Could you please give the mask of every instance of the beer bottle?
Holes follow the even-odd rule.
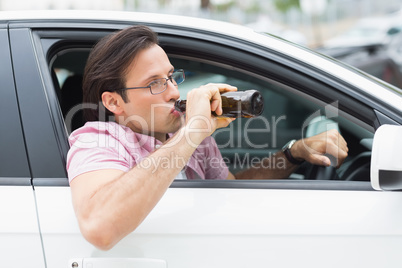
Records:
[[[237,118],[242,117],[249,118],[261,115],[263,111],[264,105],[263,97],[259,91],[255,90],[245,90],[247,91],[242,91],[226,92],[221,94],[222,102],[222,108],[223,112],[222,115],[216,115],[215,112],[211,112],[214,116],[223,117]],[[186,108],[186,100],[177,100],[175,104],[175,109],[185,114]]]

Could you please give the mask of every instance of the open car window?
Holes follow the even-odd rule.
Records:
[[[264,111],[261,116],[254,118],[238,118],[226,128],[217,130],[213,135],[225,161],[232,173],[258,165],[264,157],[270,156],[283,147],[289,140],[302,138],[308,132],[310,121],[318,117],[325,117],[330,120],[321,131],[327,130],[336,126],[349,144],[350,154],[342,168],[336,171],[339,180],[364,181],[369,181],[370,145],[373,137],[373,133],[343,117],[336,109],[336,103],[324,104],[313,99],[296,94],[285,86],[273,80],[262,78],[225,65],[196,58],[169,55],[172,64],[177,68],[185,69],[186,81],[179,86],[181,98],[185,99],[188,91],[199,86],[209,83],[225,83],[237,86],[239,90],[255,89],[260,91],[264,98]],[[56,74],[59,90],[58,95],[66,126],[69,132],[83,125],[82,110],[80,106],[82,102],[82,82],[83,68],[90,49],[79,49],[75,48],[61,51],[53,59],[52,71]],[[305,163],[289,178],[298,180],[309,179],[327,180],[333,179],[314,173],[310,164]],[[276,166],[282,163],[271,163]]]
[[[173,65],[186,71],[186,80],[179,88],[181,97],[185,98],[188,91],[199,86],[209,83],[225,83],[237,86],[239,90],[255,89],[260,91],[264,98],[264,111],[261,116],[253,118],[238,118],[226,128],[219,129],[213,134],[224,159],[232,173],[255,166],[259,165],[264,157],[270,156],[279,150],[290,140],[308,136],[312,133],[318,134],[323,131],[334,128],[338,129],[348,142],[350,150],[350,154],[342,168],[336,171],[338,180],[369,181],[369,175],[370,153],[373,133],[347,119],[339,113],[336,107],[337,103],[324,104],[291,92],[284,85],[268,79],[262,79],[247,73],[211,62],[207,63],[193,58],[169,56]],[[290,179],[312,179],[327,180],[335,178],[322,177],[314,171],[310,164],[305,163],[295,173],[291,175]],[[323,122],[317,130],[311,122],[319,119]],[[271,163],[278,166],[282,163]]]
[[[337,96],[333,88],[321,86],[326,84],[318,83],[311,78],[297,74],[287,80],[277,79],[271,75],[255,72],[250,66],[242,68],[242,61],[233,64],[233,59],[216,57],[199,52],[193,46],[191,51],[182,50],[175,47],[170,39],[165,39],[168,41],[164,47],[175,69],[185,69],[186,81],[179,86],[181,98],[185,99],[187,92],[193,88],[209,83],[226,83],[237,86],[239,90],[255,89],[260,91],[264,98],[265,108],[263,114],[259,117],[249,119],[241,118],[236,120],[226,128],[217,130],[213,135],[225,161],[232,173],[258,165],[264,157],[270,156],[282,148],[289,140],[302,138],[307,135],[310,123],[314,118],[325,117],[329,121],[313,131],[326,131],[335,124],[347,142],[350,150],[349,155],[342,167],[334,172],[337,176],[329,176],[324,173],[317,173],[316,168],[307,163],[303,164],[289,179],[293,181],[316,180],[369,181],[369,174],[371,154],[371,144],[374,130],[367,121],[362,120],[355,115],[348,114],[337,109],[337,101],[323,101],[322,95]],[[49,66],[67,131],[67,135],[85,123],[82,117],[82,78],[86,60],[90,52],[92,46],[87,43],[83,45],[65,42],[64,46],[56,45],[57,51],[50,53]],[[310,92],[300,89],[305,81],[308,89],[315,83],[321,87]],[[254,55],[249,59],[258,60],[258,64],[265,63]],[[247,60],[248,55],[244,54],[241,58],[243,62]],[[282,69],[290,74],[294,71]],[[275,63],[269,61],[270,66]],[[272,70],[264,66],[265,70]]]

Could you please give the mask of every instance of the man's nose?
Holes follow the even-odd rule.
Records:
[[[167,88],[165,92],[166,92],[166,96],[168,97],[168,100],[172,99],[176,100],[180,98],[180,93],[178,89],[178,87],[175,83],[170,80],[167,80]]]

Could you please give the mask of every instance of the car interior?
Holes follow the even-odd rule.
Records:
[[[374,131],[356,123],[344,113],[338,111],[336,103],[325,104],[295,93],[285,85],[275,80],[257,76],[230,66],[220,63],[167,51],[172,64],[176,69],[185,69],[185,80],[179,87],[181,98],[185,99],[188,91],[203,84],[212,83],[226,83],[237,86],[239,90],[257,89],[262,93],[264,100],[264,111],[261,116],[253,118],[238,118],[226,128],[217,130],[213,135],[224,158],[232,174],[256,164],[264,157],[271,155],[282,148],[289,140],[298,139],[327,130],[333,128],[337,128],[348,143],[349,149],[349,155],[342,167],[338,169],[332,167],[322,168],[304,162],[290,178],[296,180],[330,180],[369,181],[371,152],[371,147]],[[86,60],[90,52],[90,47],[75,47],[67,46],[60,49],[51,57],[49,65],[56,91],[68,134],[81,126],[85,123],[82,113],[82,79]]]

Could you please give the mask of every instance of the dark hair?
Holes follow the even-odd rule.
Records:
[[[112,113],[103,107],[101,97],[104,91],[108,91],[112,92],[125,87],[125,75],[129,66],[134,58],[141,50],[146,49],[158,43],[157,34],[148,27],[138,25],[132,26],[111,34],[103,38],[95,45],[90,54],[86,64],[83,80],[83,100],[84,104],[95,104],[98,109],[84,109],[84,116],[87,121],[95,121],[99,120],[99,111],[101,108],[105,110],[105,121]],[[122,97],[124,101],[128,101],[125,91],[117,91]]]

